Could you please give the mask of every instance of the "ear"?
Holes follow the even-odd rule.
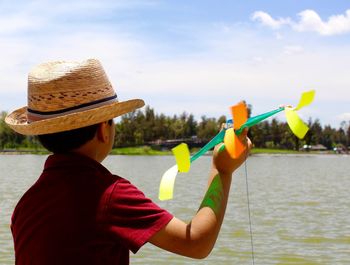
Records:
[[[102,142],[108,142],[109,138],[109,129],[107,123],[108,122],[103,122],[99,124],[98,127],[96,134],[97,134],[97,139]]]

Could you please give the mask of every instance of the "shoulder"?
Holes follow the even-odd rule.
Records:
[[[108,198],[108,202],[107,203],[111,206],[113,205],[111,204],[121,203],[125,203],[129,204],[136,201],[140,200],[144,200],[147,199],[144,193],[138,188],[134,185],[128,180],[123,178],[116,175],[113,175],[113,176],[115,180],[113,184],[106,190],[105,194]]]
[[[162,209],[148,197],[138,188],[129,181],[121,177],[114,175],[116,179],[114,183],[107,188],[103,196],[102,202],[105,216],[114,216],[118,215],[119,216],[123,213],[126,215],[130,214],[135,216],[136,215],[143,215],[147,213],[156,213],[167,212]]]

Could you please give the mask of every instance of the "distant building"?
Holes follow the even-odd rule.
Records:
[[[191,138],[171,139],[165,140],[157,140],[146,143],[156,149],[165,149],[167,150],[172,148],[182,143],[186,143],[190,149],[191,148],[195,147],[199,148],[203,147],[208,141],[203,141],[205,140],[200,139],[196,136],[192,136]]]
[[[324,145],[320,144],[316,144],[318,145],[312,145],[310,149],[310,150],[315,151],[326,151],[327,149]]]
[[[348,153],[348,150],[350,150],[345,148],[347,147],[341,144],[337,144],[339,145],[335,145],[337,146],[333,148],[333,151],[338,154],[343,154]]]
[[[318,145],[304,145],[301,149],[301,150],[308,151],[327,151],[327,149],[324,145],[320,144],[316,144]]]

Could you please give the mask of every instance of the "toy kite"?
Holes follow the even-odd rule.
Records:
[[[238,157],[244,150],[244,145],[236,135],[240,135],[245,128],[249,128],[270,117],[282,111],[285,111],[286,119],[291,130],[299,139],[303,139],[309,128],[298,116],[297,111],[306,106],[311,104],[315,95],[315,91],[311,90],[302,94],[297,107],[293,108],[289,106],[284,106],[274,110],[252,117],[248,119],[248,113],[247,108],[244,102],[241,102],[231,107],[231,113],[234,121],[233,128],[225,128],[218,133],[215,137],[196,153],[191,158],[187,144],[183,143],[173,148],[172,151],[176,160],[176,165],[173,166],[164,173],[161,180],[159,191],[159,200],[168,200],[173,198],[173,193],[176,176],[178,172],[188,172],[190,169],[190,164],[216,145],[224,141],[225,147],[232,158]]]

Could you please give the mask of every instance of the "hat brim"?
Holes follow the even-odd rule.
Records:
[[[120,102],[116,102],[95,108],[91,109],[68,114],[57,117],[45,119],[39,121],[29,122],[27,116],[27,107],[23,107],[14,111],[5,118],[5,122],[16,132],[25,135],[37,135],[48,134],[66,131],[88,126],[112,119],[119,116],[135,110],[144,106],[144,101],[140,99],[129,100]]]

